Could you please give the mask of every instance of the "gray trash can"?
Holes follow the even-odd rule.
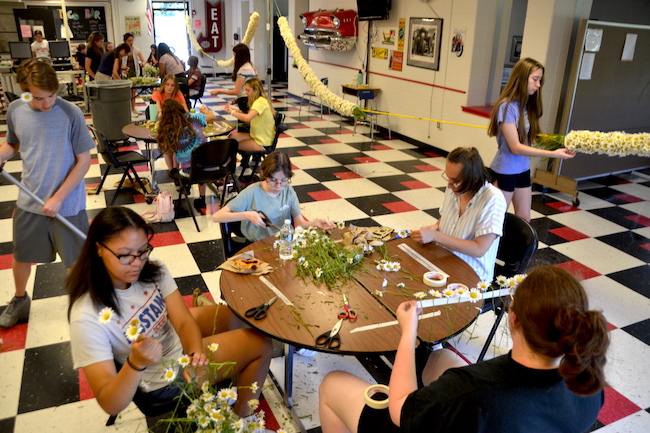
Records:
[[[122,128],[131,122],[131,88],[132,82],[129,80],[110,80],[108,81],[95,81],[87,82],[86,84],[94,127],[105,135],[109,141],[115,141],[127,138],[122,132]]]

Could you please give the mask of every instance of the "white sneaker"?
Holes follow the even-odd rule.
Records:
[[[134,110],[134,111],[131,112],[132,118],[138,118],[140,115],[140,113]]]

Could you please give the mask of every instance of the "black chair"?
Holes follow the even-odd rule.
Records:
[[[241,221],[235,221],[237,222],[220,223],[220,229],[223,246],[224,261],[227,260],[243,248],[252,243],[252,242],[245,238],[241,230]]]
[[[116,191],[110,203],[112,207],[121,189],[124,182],[127,177],[134,185],[131,173],[144,192],[146,192],[145,186],[135,169],[134,166],[139,165],[145,165],[149,163],[149,159],[140,153],[135,151],[120,151],[110,143],[104,134],[95,128],[89,127],[95,138],[97,145],[98,152],[102,157],[106,165],[106,167],[96,193],[100,192],[111,168],[121,169],[123,174]],[[147,204],[151,203],[152,199],[145,194]]]
[[[505,217],[503,235],[500,241],[495,268],[495,276],[501,275],[509,277],[526,272],[537,250],[538,244],[538,234],[530,224],[522,218],[513,214],[507,213]],[[482,361],[489,347],[503,317],[507,309],[507,299],[493,298],[485,301],[481,312],[494,311],[496,319],[479,356],[477,362]]]
[[[239,192],[239,188],[235,180],[234,176],[238,143],[235,139],[226,139],[205,142],[199,145],[192,151],[189,177],[178,174],[173,175],[180,181],[178,203],[184,196],[190,214],[198,231],[200,230],[188,197],[192,184],[204,183],[208,185],[216,195],[220,195],[215,185],[216,181],[223,180],[223,188],[221,194],[221,206],[223,206],[228,193],[228,188],[232,186]]]
[[[201,75],[201,83],[199,93],[195,95],[190,94],[189,99],[193,101],[192,107],[193,109],[196,105],[197,101],[201,101],[201,97],[205,96],[204,95],[207,79],[206,75]]]
[[[280,134],[289,128],[283,124],[285,118],[284,114],[276,112],[275,117],[275,134],[271,145],[262,151],[252,151],[254,152],[239,151],[242,157],[241,162],[241,166],[242,170],[238,179],[242,182],[251,182],[263,158],[264,158],[269,154],[275,151]],[[251,158],[253,159],[254,163],[250,176],[244,176],[244,172],[248,165]]]
[[[11,102],[20,98],[18,95],[11,92],[5,92],[5,96],[7,100],[7,102]]]

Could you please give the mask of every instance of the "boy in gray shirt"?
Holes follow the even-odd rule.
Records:
[[[58,80],[54,69],[46,63],[33,59],[21,64],[17,72],[17,80],[23,92],[20,99],[11,103],[7,113],[7,139],[0,147],[0,164],[11,158],[19,151],[23,162],[22,183],[45,202],[44,207],[35,202],[25,193],[20,190],[13,222],[14,255],[12,262],[16,294],[0,317],[0,327],[8,328],[28,320],[30,300],[25,288],[31,271],[31,263],[45,263],[54,261],[58,252],[68,270],[74,264],[84,241],[54,218],[57,213],[66,218],[85,233],[88,228],[88,219],[85,209],[85,189],[83,180],[90,166],[90,149],[95,147],[80,109],[69,102],[57,97]]]

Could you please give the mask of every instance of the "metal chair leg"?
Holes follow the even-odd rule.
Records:
[[[505,306],[502,306],[497,314],[497,317],[487,338],[485,345],[484,345],[478,358],[477,359],[477,363],[483,360],[490,345],[499,326],[500,322],[505,314],[506,310]]]

